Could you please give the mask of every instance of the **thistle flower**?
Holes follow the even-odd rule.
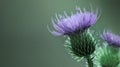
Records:
[[[83,58],[83,57],[87,59],[88,65],[89,67],[93,67],[93,63],[92,61],[93,57],[91,57],[91,55],[95,50],[96,41],[95,39],[89,30],[89,28],[95,24],[99,17],[98,18],[98,13],[97,9],[95,13],[94,11],[93,13],[92,8],[90,12],[85,9],[83,11],[78,7],[76,9],[76,13],[74,14],[70,14],[72,15],[68,16],[67,13],[64,13],[63,17],[62,15],[56,15],[56,19],[54,20],[52,20],[53,26],[55,30],[56,31],[52,31],[48,30],[54,35],[58,35],[56,36],[64,35],[68,35],[68,40],[66,40],[67,42],[66,44],[68,49],[69,49],[72,54],[73,55],[78,57],[74,57],[79,59],[76,60]]]
[[[104,33],[103,31],[102,39],[106,41],[109,45],[117,47],[120,47],[120,36],[117,35],[107,31],[105,31]]]
[[[81,11],[79,7],[77,7],[76,10],[77,10],[75,14],[71,14],[71,16],[68,16],[67,13],[64,13],[63,17],[62,15],[56,15],[56,19],[54,20],[52,20],[52,21],[55,31],[49,31],[54,35],[58,35],[56,36],[65,35],[69,35],[74,33],[78,33],[82,32],[86,30],[90,27],[95,24],[98,18],[98,11],[97,11],[94,13],[91,9],[91,12],[89,12],[84,9],[84,11]]]

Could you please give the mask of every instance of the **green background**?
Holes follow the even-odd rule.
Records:
[[[75,12],[75,8],[77,4],[79,6],[82,8],[87,8],[89,11],[91,3],[94,8],[99,8],[101,16],[99,20],[92,29],[97,31],[100,32],[105,29],[110,29],[114,32],[118,34],[119,34],[120,24],[120,7],[119,9],[120,4],[120,0],[0,0],[0,46],[0,67],[85,67],[85,63],[83,62],[78,63],[74,60],[71,57],[67,52],[63,46],[65,38],[63,37],[56,37],[50,34],[47,29],[47,25],[52,26],[51,22],[51,18],[53,18],[55,17],[55,13],[59,14],[63,14],[63,11],[65,11],[70,14],[71,11]]]

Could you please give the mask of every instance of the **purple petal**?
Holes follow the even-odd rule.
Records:
[[[111,45],[115,46],[120,47],[120,36],[117,35],[107,31],[102,33],[104,34],[101,36],[101,38]]]
[[[51,31],[52,34],[56,36],[60,36],[64,34],[54,31]]]

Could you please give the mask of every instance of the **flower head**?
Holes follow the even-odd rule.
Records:
[[[102,38],[104,40],[109,44],[113,46],[120,47],[120,36],[117,35],[107,31],[103,33]]]
[[[56,15],[56,20],[54,21],[53,19],[52,22],[55,29],[55,31],[50,31],[52,34],[57,35],[69,35],[73,33],[78,33],[83,32],[83,31],[88,29],[90,27],[95,24],[98,18],[97,12],[97,10],[95,14],[91,9],[91,12],[89,12],[84,9],[84,11],[81,11],[80,8],[77,7],[77,10],[75,14],[71,14],[71,16],[69,16],[65,13],[63,16],[59,15],[60,16]]]

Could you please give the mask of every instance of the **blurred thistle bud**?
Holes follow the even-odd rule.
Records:
[[[117,35],[112,33],[113,32],[105,31],[104,31],[101,37],[102,37],[102,39],[106,41],[106,42],[105,46],[107,43],[108,46],[106,47],[112,51],[110,52],[117,53],[119,52],[120,44],[120,36]]]
[[[118,66],[120,63],[120,59],[118,54],[115,54],[110,51],[107,47],[108,46],[104,47],[106,46],[98,48],[95,52],[95,56],[96,55],[94,59],[95,63],[96,66],[99,67],[120,67]]]

